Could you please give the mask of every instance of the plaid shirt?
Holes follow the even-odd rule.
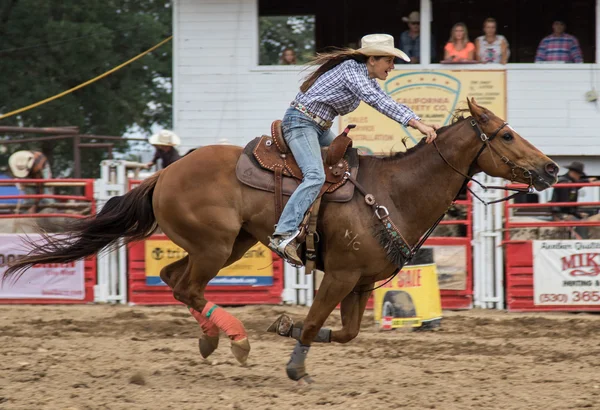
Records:
[[[303,105],[312,113],[330,122],[338,115],[344,115],[355,110],[359,105],[361,100],[397,122],[406,126],[411,119],[420,119],[412,110],[394,100],[382,90],[376,79],[370,79],[366,65],[353,60],[347,60],[332,69],[321,75],[309,90],[305,93],[299,92],[295,100]]]
[[[569,34],[563,34],[559,36],[551,35],[541,40],[536,53],[535,62],[554,61],[561,61],[569,63],[583,63],[582,53],[577,38]]]

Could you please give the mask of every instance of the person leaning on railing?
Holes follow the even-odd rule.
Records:
[[[162,167],[163,169],[174,162],[180,159],[180,155],[176,148],[181,142],[179,137],[174,132],[166,130],[162,130],[157,134],[152,135],[148,142],[156,148],[154,157],[146,166],[147,169],[155,165],[159,159],[162,161]]]
[[[584,171],[584,164],[578,161],[574,161],[567,166],[568,172],[558,178],[558,184],[565,183],[579,183],[592,182],[596,180],[596,178],[588,178]],[[589,214],[579,211],[577,206],[558,206],[552,208],[552,213],[555,220],[583,219],[589,216]],[[550,202],[578,202],[578,192],[582,187],[556,187],[554,189],[552,197]]]
[[[46,156],[41,152],[24,150],[15,152],[10,156],[8,161],[11,172],[15,178],[32,179],[52,179],[52,172]],[[51,198],[45,198],[43,199],[24,199],[21,204],[28,207],[26,213],[34,213],[56,201]],[[25,195],[37,195],[41,194],[50,195],[54,195],[54,188],[45,186],[29,184],[21,186],[17,184],[18,188],[23,191]]]

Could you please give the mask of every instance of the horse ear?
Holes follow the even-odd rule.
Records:
[[[490,120],[487,114],[485,114],[483,107],[479,106],[476,102],[474,97],[469,100],[469,98],[467,98],[468,107],[471,114],[478,122],[484,123]]]

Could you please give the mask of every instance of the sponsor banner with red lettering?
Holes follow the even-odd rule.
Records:
[[[50,264],[36,265],[24,272],[22,276],[18,279],[5,280],[0,290],[0,299],[21,299],[25,298],[40,299],[72,299],[81,300],[85,298],[84,275],[84,260],[63,264]],[[0,276],[3,276],[10,263],[26,254],[25,245],[22,240],[22,236],[9,234],[0,236]],[[36,241],[41,241],[41,235],[29,234],[29,239]]]
[[[535,305],[600,305],[600,241],[588,240],[577,241],[573,240],[548,240],[546,241],[533,241],[534,302]]]

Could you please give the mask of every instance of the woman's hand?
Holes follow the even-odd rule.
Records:
[[[413,127],[426,136],[426,143],[430,143],[436,139],[437,135],[436,131],[439,127],[435,125],[428,125],[414,119],[409,122],[409,125]]]

